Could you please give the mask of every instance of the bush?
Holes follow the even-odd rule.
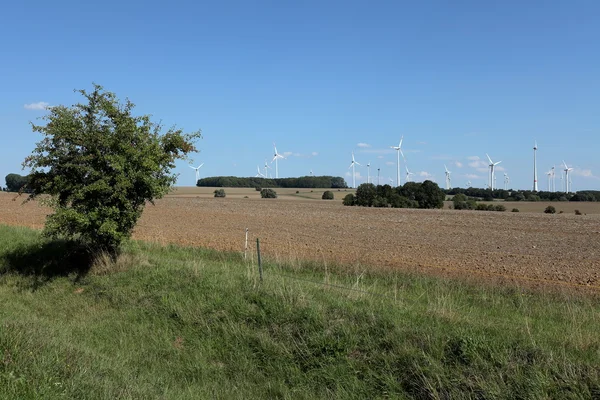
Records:
[[[488,204],[487,206],[487,210],[490,211],[496,211],[496,208],[494,204]]]
[[[261,190],[262,192],[262,188],[260,186],[256,186],[255,189],[255,190],[260,192]]]
[[[503,205],[499,204],[495,206],[495,211],[503,212],[506,211],[506,207]]]
[[[554,206],[550,205],[549,206],[548,205],[544,211],[544,213],[551,214],[555,214],[556,212],[556,210]]]
[[[299,194],[299,190],[295,190],[297,191],[294,193]]]
[[[514,208],[510,211],[515,212],[519,212],[519,209],[518,208]]]
[[[322,199],[327,200],[332,200],[334,199],[334,195],[333,192],[329,191],[325,191],[322,196]]]
[[[261,194],[261,198],[277,198],[277,196],[276,192],[272,189],[262,189],[260,193]]]
[[[46,125],[32,125],[32,130],[44,136],[22,166],[31,168],[28,185],[32,192],[30,200],[41,194],[49,196],[46,203],[52,206],[55,212],[47,217],[44,232],[45,236],[76,241],[87,247],[94,256],[105,251],[116,256],[123,240],[129,238],[146,204],[162,197],[170,191],[177,178],[171,171],[177,159],[186,160],[189,153],[198,152],[193,142],[201,137],[200,131],[186,135],[181,130],[172,128],[162,135],[162,125],[151,122],[149,115],[137,116],[132,115],[134,106],[129,100],[120,104],[115,94],[104,91],[101,86],[95,84],[92,92],[78,91],[86,101],[70,107],[60,105],[48,108],[48,113],[43,119],[47,121]]]
[[[580,210],[577,209],[574,211],[575,215],[582,215],[582,212],[581,214]]]
[[[214,197],[217,197],[222,198],[226,197],[226,194],[224,189],[218,189],[214,191]]]
[[[487,205],[485,204],[479,203],[478,205],[477,203],[476,210],[481,211],[487,211],[488,209]]]
[[[343,200],[343,205],[347,206],[351,206],[355,205],[355,197],[354,195],[350,193],[345,196]]]

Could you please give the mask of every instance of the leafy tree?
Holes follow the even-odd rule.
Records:
[[[375,185],[370,183],[364,183],[359,185],[356,191],[356,198],[355,200],[357,205],[362,206],[372,206],[374,198],[377,194],[377,191]]]
[[[514,208],[510,211],[515,212],[519,212],[519,209],[518,208]]]
[[[214,192],[214,197],[223,198],[227,197],[224,189],[216,189]]]
[[[25,191],[29,180],[28,176],[22,176],[18,174],[12,173],[5,176],[5,181],[7,190],[13,192]]]
[[[42,119],[48,122],[44,125],[32,125],[33,131],[45,135],[22,165],[32,169],[29,185],[33,192],[28,199],[32,199],[43,193],[51,196],[47,202],[55,211],[47,217],[44,232],[49,237],[64,237],[82,242],[93,252],[104,251],[116,254],[122,241],[129,237],[146,204],[165,195],[176,181],[176,175],[170,173],[176,159],[188,159],[188,154],[197,151],[193,141],[202,137],[200,131],[188,134],[174,128],[161,135],[162,125],[151,122],[149,115],[137,116],[132,115],[134,104],[127,100],[124,104],[119,102],[115,94],[104,91],[101,86],[95,84],[91,92],[83,90],[78,91],[86,101],[70,107],[62,106],[49,107],[49,114]]]
[[[505,206],[501,204],[497,204],[496,206],[495,204],[495,211],[503,212],[506,211],[506,207]]]
[[[355,196],[351,193],[350,193],[346,195],[343,200],[343,205],[348,206],[354,206],[355,204]]]
[[[327,200],[332,200],[334,199],[334,195],[333,192],[329,191],[325,191],[322,196],[322,199]]]
[[[422,193],[419,198],[414,199],[419,202],[419,207],[429,209],[438,208],[442,208],[444,203],[445,198],[445,194],[443,190],[441,190],[437,184],[429,180],[425,180],[421,185],[422,189]]]
[[[260,193],[261,194],[261,198],[277,198],[277,194],[273,189],[267,188],[269,189],[262,189]]]

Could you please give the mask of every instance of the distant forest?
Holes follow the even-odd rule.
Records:
[[[496,199],[501,199],[507,201],[592,201],[600,201],[600,191],[588,190],[579,191],[575,193],[555,192],[541,191],[535,192],[528,190],[512,190],[496,189],[492,191],[490,189],[476,188],[455,188],[444,190],[447,195],[463,194],[471,198],[490,201]]]
[[[209,177],[198,180],[197,187],[239,187],[282,188],[327,188],[340,189],[348,187],[345,181],[342,177],[324,176],[308,176],[293,178],[278,178],[272,179],[257,177],[250,177],[221,176],[217,177]]]

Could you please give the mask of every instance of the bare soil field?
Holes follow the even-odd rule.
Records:
[[[485,279],[514,281],[527,286],[552,285],[600,290],[600,214],[575,216],[572,212],[554,215],[525,212],[521,205],[521,213],[442,210],[382,209],[343,206],[339,200],[347,193],[334,191],[337,201],[320,200],[321,191],[300,190],[299,194],[317,196],[317,200],[300,197],[290,188],[277,199],[262,199],[254,189],[227,189],[227,198],[212,198],[212,191],[204,187],[205,193],[179,191],[147,207],[134,233],[136,239],[185,245],[210,247],[218,250],[243,251],[245,228],[249,229],[251,245],[257,237],[261,239],[261,250],[273,259],[284,261],[311,260],[346,266],[359,272],[369,268],[385,270],[401,269],[447,276],[481,277]],[[22,205],[22,198],[13,202],[14,194],[0,193],[0,223],[41,228],[48,210],[33,202]],[[577,205],[581,212],[585,210],[582,203]],[[533,203],[543,210],[545,204]]]

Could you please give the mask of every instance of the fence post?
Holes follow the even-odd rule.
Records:
[[[248,243],[248,228],[246,228],[245,233],[245,240],[244,255],[244,259],[245,261],[247,257]]]
[[[260,249],[260,245],[259,238],[257,238],[257,247],[258,263],[260,280],[262,283],[263,279],[263,273],[261,259]]]

